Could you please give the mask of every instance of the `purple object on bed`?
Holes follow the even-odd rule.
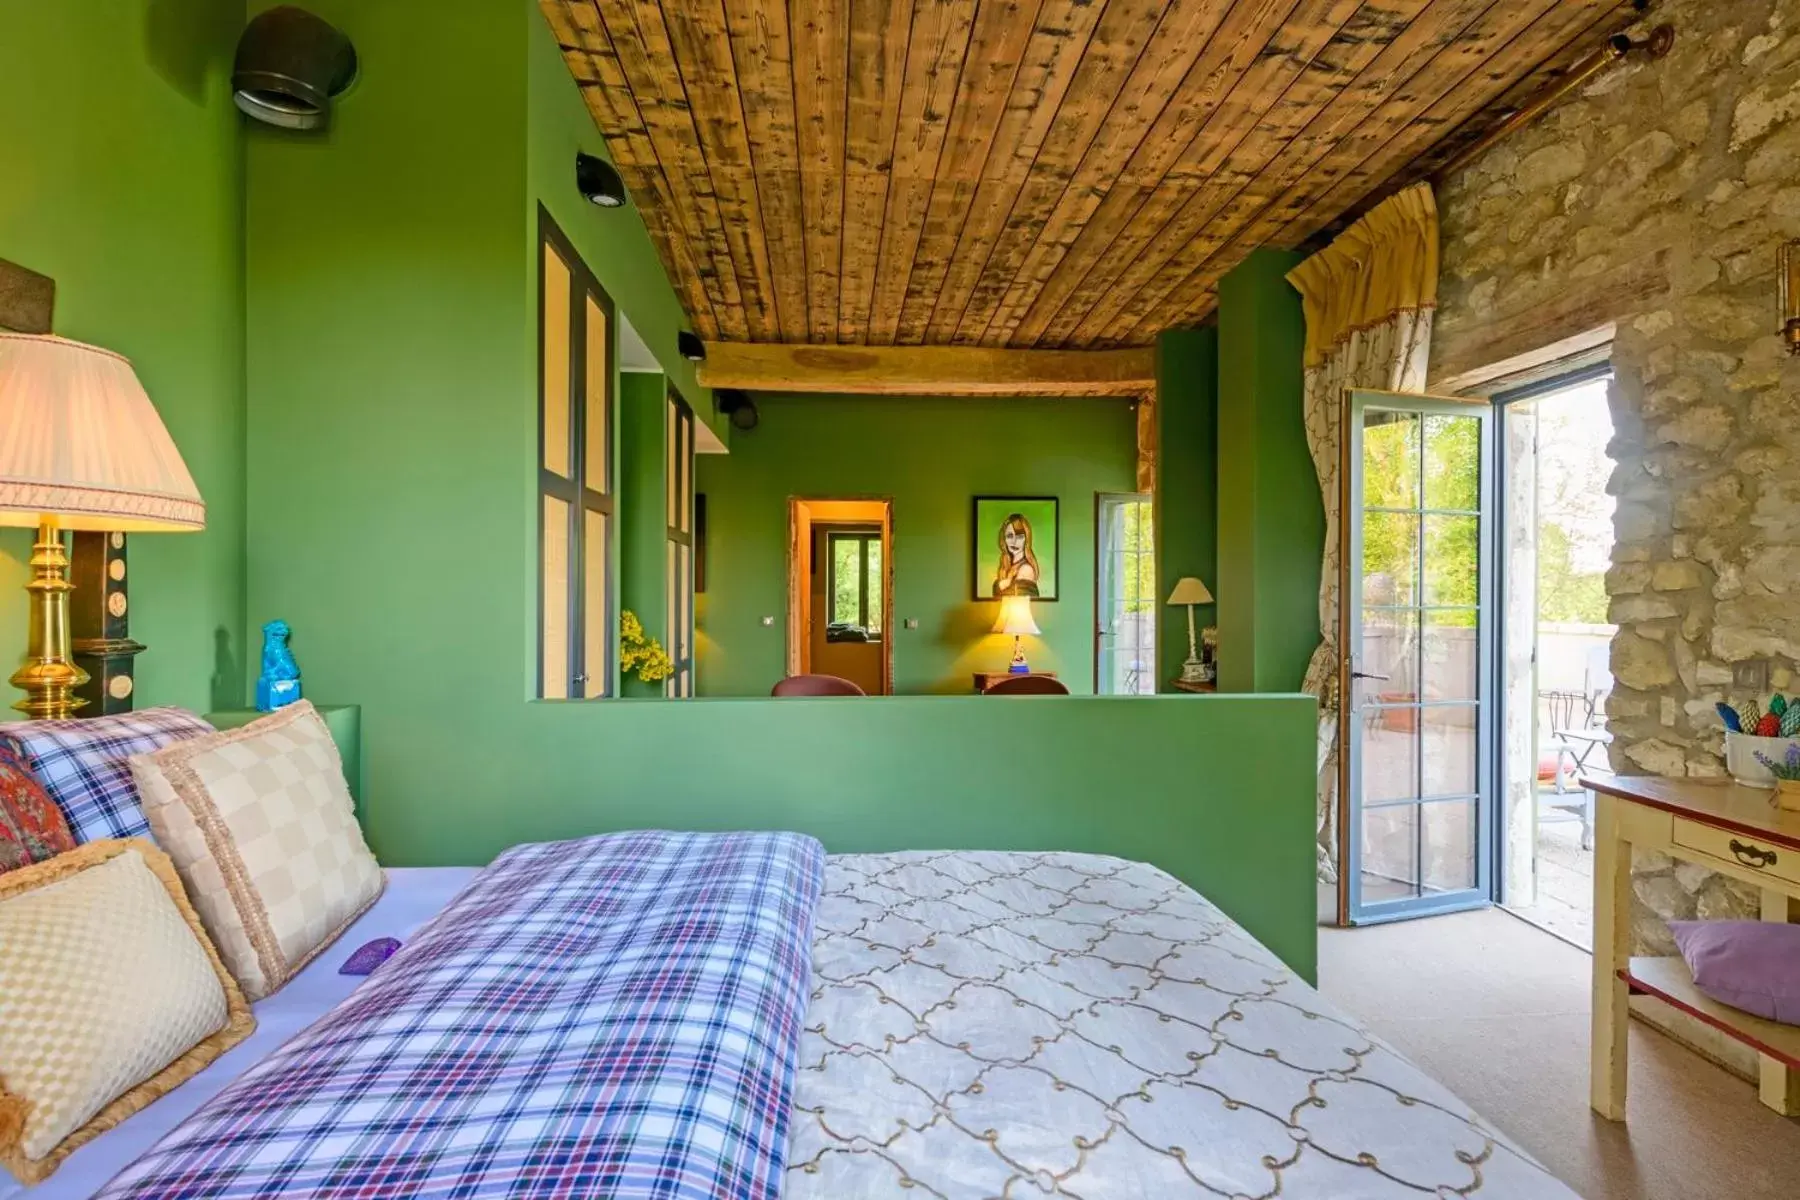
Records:
[[[388,959],[402,944],[398,938],[382,937],[371,940],[355,950],[339,969],[339,974],[347,976],[367,976]]]
[[[343,1003],[238,1078],[103,1188],[104,1200],[295,1200],[299,1197],[519,1200],[593,1196],[617,1200],[777,1200],[782,1182],[824,851],[816,840],[792,834],[690,834],[645,831],[508,849]]]
[[[1770,921],[1670,921],[1670,931],[1701,992],[1720,1002],[1763,1018],[1800,1026],[1800,926]]]

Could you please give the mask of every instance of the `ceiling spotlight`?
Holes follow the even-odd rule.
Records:
[[[594,155],[578,152],[576,159],[576,175],[578,191],[588,200],[599,207],[616,208],[626,205],[628,197],[624,183],[618,171],[607,161]]]
[[[721,389],[715,393],[715,403],[718,411],[728,416],[733,427],[741,431],[749,431],[757,426],[759,419],[758,411],[753,401],[747,393],[737,389]]]
[[[697,335],[690,331],[681,331],[678,335],[678,351],[681,357],[691,362],[698,363],[704,361],[706,354],[704,343]]]

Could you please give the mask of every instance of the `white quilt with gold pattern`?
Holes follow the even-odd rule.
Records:
[[[814,942],[814,985],[801,1046],[784,1200],[1076,1196],[1092,1199],[1207,1197],[1337,1200],[1473,1196],[1491,1200],[1568,1200],[1575,1195],[1397,1053],[1339,1013],[1205,898],[1150,865],[1091,855],[958,852],[833,857],[829,862]]]

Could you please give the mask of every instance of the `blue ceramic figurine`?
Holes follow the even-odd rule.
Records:
[[[291,631],[286,621],[275,620],[263,625],[264,641],[261,662],[261,669],[256,688],[256,707],[259,712],[271,712],[302,699],[302,692],[300,672],[288,644]]]

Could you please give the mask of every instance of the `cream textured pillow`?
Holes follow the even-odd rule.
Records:
[[[0,1161],[23,1182],[33,1183],[51,1174],[69,1152],[185,1081],[254,1028],[247,1004],[205,937],[169,860],[146,840],[96,841],[0,879],[0,1103]]]
[[[325,723],[309,702],[300,701],[240,728],[190,739],[129,759],[145,813],[158,844],[168,852],[222,958],[251,1001],[277,990],[340,934],[380,896],[385,880],[358,827],[336,747]]]

